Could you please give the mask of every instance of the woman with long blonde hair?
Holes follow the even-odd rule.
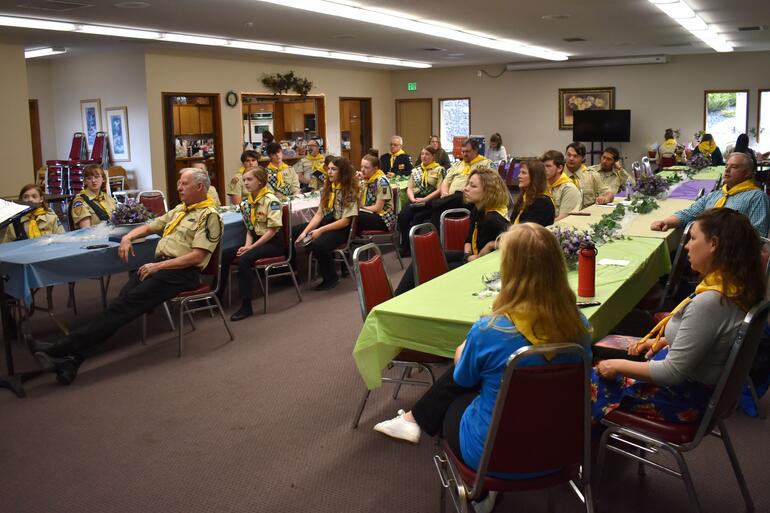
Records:
[[[550,231],[534,223],[513,225],[499,240],[501,258],[500,265],[501,291],[494,301],[491,314],[479,318],[455,353],[455,363],[407,413],[401,411],[396,418],[377,424],[374,429],[390,437],[417,443],[423,431],[434,437],[439,432],[470,468],[478,468],[498,391],[508,358],[519,349],[531,345],[571,342],[581,344],[590,352],[590,339],[587,321],[577,309],[575,295],[568,284],[566,263],[558,241]],[[562,357],[556,355],[550,363],[563,363]],[[541,359],[539,364],[545,365],[549,360]]]

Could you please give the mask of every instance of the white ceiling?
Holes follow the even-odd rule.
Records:
[[[118,8],[116,0],[65,0],[92,5],[61,12],[28,8],[24,5],[56,6],[60,4],[43,0],[0,0],[0,14],[191,33],[352,52],[432,63],[436,66],[488,65],[537,60],[530,57],[482,48],[462,43],[319,14],[314,14],[252,0],[187,0],[183,1],[148,0],[149,7],[137,9]],[[388,4],[365,0],[361,4],[409,13],[423,19],[442,22],[567,53],[571,59],[667,54],[712,53],[711,49],[691,35],[646,0],[541,0],[537,2],[445,0],[391,0]],[[759,0],[687,0],[706,22],[712,25],[732,43],[736,51],[770,51],[770,2]],[[110,45],[167,45],[163,43],[128,42],[96,36],[21,29],[0,28],[0,34],[21,38],[27,48],[60,45],[73,49]],[[738,27],[764,25],[764,31],[739,32]],[[547,15],[568,15],[564,18],[551,21],[542,18]],[[565,42],[564,38],[584,38],[584,42]],[[282,57],[275,54],[259,54],[268,57]]]

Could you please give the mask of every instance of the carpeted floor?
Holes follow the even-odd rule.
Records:
[[[434,442],[425,437],[417,447],[394,442],[372,431],[373,424],[412,404],[424,389],[403,389],[397,401],[386,388],[373,392],[358,430],[350,430],[351,418],[364,389],[350,354],[362,323],[353,282],[349,277],[331,292],[315,292],[303,286],[303,302],[299,304],[289,282],[276,282],[270,313],[232,324],[237,339],[230,343],[219,319],[198,315],[197,331],[187,336],[186,353],[180,360],[176,356],[176,340],[159,311],[151,317],[149,345],[139,345],[140,322],[127,325],[106,345],[102,353],[86,361],[74,385],[61,388],[50,373],[27,383],[27,398],[21,401],[7,391],[0,391],[0,513],[131,512],[437,512],[440,485],[432,461]],[[640,481],[635,466],[610,455],[603,482],[594,490],[603,512],[673,512],[690,511],[682,483],[652,470]],[[770,439],[768,422],[737,414],[728,421],[758,512],[770,511]],[[719,440],[708,440],[689,460],[705,512],[742,511],[742,500]],[[64,308],[65,286],[54,290],[64,321],[75,326],[101,313],[95,281],[77,284],[79,316]],[[496,511],[547,512],[545,490],[506,496]],[[581,511],[581,506],[565,486],[554,491],[556,511]],[[45,313],[35,313],[35,334],[45,338],[57,334]],[[17,369],[37,368],[20,344],[16,346]],[[395,283],[401,272],[391,254],[386,258]],[[113,298],[125,277],[114,277],[110,294]]]

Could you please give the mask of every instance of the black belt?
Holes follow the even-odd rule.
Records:
[[[155,261],[158,262],[169,260],[170,260],[176,257],[162,256],[160,256],[155,258]]]

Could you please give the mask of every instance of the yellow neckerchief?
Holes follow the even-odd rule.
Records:
[[[282,162],[280,167],[277,167],[271,163],[267,166],[268,170],[275,172],[277,179],[277,187],[284,187],[284,182],[283,171],[289,167],[286,163]]]
[[[703,141],[699,143],[698,148],[702,154],[710,155],[716,150],[717,146],[714,140],[709,141]]]
[[[715,203],[714,208],[721,208],[725,206],[728,197],[752,190],[760,190],[752,179],[748,179],[734,186],[728,190],[727,185],[723,185],[720,191],[722,192],[723,196]]]
[[[473,161],[467,162],[463,161],[463,169],[461,174],[465,175],[469,175],[471,172],[472,166],[485,159],[486,158],[481,155],[479,155],[473,159],[471,160]]]
[[[44,207],[39,207],[27,214],[28,218],[28,223],[27,234],[29,239],[41,237],[42,233],[37,222],[37,218],[44,215],[47,211]]]
[[[721,276],[716,273],[710,273],[700,282],[693,293],[682,301],[645,336],[637,343],[637,347],[641,346],[644,342],[654,337],[652,348],[654,350],[662,337],[665,333],[665,327],[673,316],[687,305],[696,295],[706,291],[712,290],[718,292],[729,299],[737,296],[738,291],[733,288],[725,292]],[[745,307],[739,305],[742,309]]]
[[[380,169],[377,170],[369,179],[364,179],[365,183],[361,189],[360,201],[361,205],[365,206],[367,192],[368,186],[376,182],[382,177],[386,176],[384,172]]]
[[[581,188],[579,174],[582,170],[586,169],[585,164],[581,164],[580,168],[574,172],[570,170],[565,166],[564,171],[568,171],[562,173],[567,176],[577,186],[575,187]],[[568,172],[573,174],[571,176],[566,173]]]
[[[238,171],[240,175],[244,174],[246,170],[245,166],[242,165],[242,167],[241,165]]]
[[[390,154],[390,171],[394,173],[393,168],[395,161],[396,157],[405,154],[405,151],[402,149],[398,151],[398,152]]]
[[[677,143],[675,139],[667,139],[664,141],[664,145],[669,144],[667,145],[672,145],[677,146]]]
[[[478,220],[474,226],[471,243],[472,247],[472,251],[474,255],[478,255],[479,251],[477,242],[478,230]],[[486,213],[492,212],[496,212],[500,215],[507,220],[509,220],[508,216],[507,207],[500,207],[498,208],[490,209],[486,210]]]
[[[572,180],[566,175],[562,172],[559,178],[552,184],[550,184],[549,190],[552,190],[560,186],[568,183],[572,183]]]
[[[207,197],[207,199],[203,201],[190,205],[184,205],[176,215],[176,217],[167,224],[163,231],[163,237],[165,237],[172,233],[182,220],[186,214],[194,210],[204,208],[215,206],[214,201]]]
[[[331,191],[328,197],[327,202],[327,210],[333,209],[336,197],[338,191],[341,191],[342,187],[342,183],[336,182],[331,184]]]
[[[534,346],[545,345],[551,342],[546,338],[539,337],[535,335],[532,323],[530,317],[520,311],[514,311],[506,314],[506,317],[514,324],[516,328],[523,337]]]
[[[88,198],[97,202],[101,206],[103,210],[109,214],[109,210],[106,205],[105,200],[105,196],[101,190],[96,194],[94,195],[88,188],[84,188],[81,192],[81,194],[85,194]]]
[[[420,166],[422,170],[421,182],[424,187],[428,187],[428,174],[429,170],[433,169],[439,166],[439,163],[433,162],[426,166],[422,163]]]
[[[326,173],[323,167],[323,164],[325,157],[324,155],[319,153],[317,156],[308,155],[307,154],[305,158],[309,160],[311,163],[313,170],[321,173],[325,175]]]
[[[253,227],[257,226],[256,225],[256,211],[257,203],[263,198],[270,192],[270,188],[266,185],[259,191],[256,196],[253,196],[252,193],[248,193],[247,200],[251,207],[250,216],[251,222]]]

